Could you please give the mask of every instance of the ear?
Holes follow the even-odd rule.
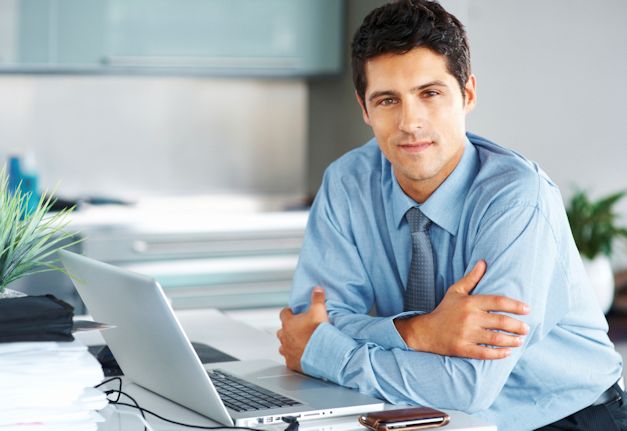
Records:
[[[468,79],[465,85],[464,91],[465,95],[465,106],[464,106],[466,114],[470,113],[474,108],[476,104],[477,97],[476,90],[476,78],[474,74],[471,74]]]
[[[362,112],[362,116],[365,123],[369,126],[371,126],[371,121],[370,123],[369,115],[365,107],[364,101],[361,98],[357,92],[358,91],[355,91],[355,95],[358,102],[361,108]]]

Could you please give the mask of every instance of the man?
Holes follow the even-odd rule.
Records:
[[[380,7],[365,18],[352,43],[353,80],[365,122],[371,127],[376,138],[330,165],[313,206],[295,278],[289,307],[281,312],[280,351],[290,368],[371,394],[396,404],[417,404],[465,411],[487,419],[505,430],[554,429],[627,429],[619,381],[623,363],[607,337],[607,324],[595,301],[571,235],[559,191],[549,178],[534,164],[515,153],[465,131],[465,117],[476,104],[476,79],[470,72],[469,50],[463,25],[437,3],[425,0],[405,0]],[[378,317],[367,314],[375,307]]]

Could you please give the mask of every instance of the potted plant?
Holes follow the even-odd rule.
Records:
[[[0,298],[21,296],[20,293],[7,289],[7,285],[20,278],[37,273],[54,270],[65,272],[55,258],[55,252],[75,244],[80,241],[73,240],[75,234],[65,231],[69,221],[67,217],[73,208],[66,209],[53,213],[49,211],[54,201],[51,195],[42,194],[37,205],[32,211],[28,211],[28,202],[31,193],[23,193],[19,185],[14,191],[10,191],[9,180],[5,167],[0,172]]]
[[[627,228],[617,226],[617,215],[614,211],[614,205],[625,196],[626,191],[618,192],[601,198],[595,201],[591,200],[585,192],[580,190],[575,193],[570,200],[567,209],[567,214],[573,236],[577,247],[582,257],[583,262],[604,314],[609,311],[614,297],[614,279],[609,259],[614,241],[618,238],[627,238]]]

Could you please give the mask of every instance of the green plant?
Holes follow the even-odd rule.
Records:
[[[611,255],[613,241],[619,237],[627,238],[627,228],[616,226],[617,220],[617,215],[613,210],[614,205],[625,196],[626,190],[603,197],[596,201],[590,200],[586,192],[580,190],[576,192],[570,200],[567,209],[567,214],[573,236],[577,247],[580,253],[589,259],[593,259],[600,254]]]
[[[2,293],[8,284],[20,278],[37,273],[55,270],[66,273],[63,268],[57,264],[57,260],[53,259],[53,253],[77,243],[81,240],[73,240],[75,234],[65,231],[69,221],[67,217],[73,208],[65,209],[55,213],[48,213],[55,199],[43,193],[36,208],[30,215],[27,210],[30,193],[22,193],[19,186],[12,194],[9,189],[8,176],[4,167],[0,172],[0,293]]]

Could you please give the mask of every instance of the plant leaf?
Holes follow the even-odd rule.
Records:
[[[11,282],[25,276],[52,270],[66,272],[60,265],[55,265],[56,260],[51,258],[57,251],[74,245],[82,241],[76,234],[68,230],[69,222],[67,218],[74,208],[65,209],[56,213],[49,213],[50,209],[55,200],[53,193],[42,193],[33,213],[27,214],[27,204],[31,193],[23,193],[20,186],[11,194],[9,190],[6,166],[0,170],[0,293]]]
[[[591,259],[602,253],[608,255],[612,254],[612,246],[615,239],[624,235],[625,228],[617,226],[617,215],[613,210],[614,205],[620,201],[627,193],[627,191],[622,191],[611,194],[596,201],[591,201],[583,190],[577,190],[570,199],[567,209],[567,215],[575,243],[581,254]]]

